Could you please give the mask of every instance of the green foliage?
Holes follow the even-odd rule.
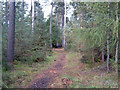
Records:
[[[100,2],[94,3],[89,3],[87,2],[79,3],[74,2],[70,4],[73,6],[74,10],[73,18],[71,18],[71,22],[74,23],[68,28],[71,30],[67,31],[66,30],[67,49],[70,50],[80,52],[84,52],[84,58],[82,58],[82,62],[87,62],[85,63],[92,62],[94,58],[94,61],[101,62],[102,57],[101,55],[103,49],[105,54],[105,58],[106,60],[107,50],[107,34],[109,31],[110,35],[110,40],[109,38],[110,44],[110,58],[114,60],[112,61],[115,62],[114,58],[115,54],[116,43],[118,40],[118,19],[116,18],[117,14],[118,6],[117,4],[119,3],[98,3]],[[111,59],[110,62],[111,63],[112,63]],[[109,4],[110,8],[108,6]]]
[[[8,64],[6,60],[3,60],[2,63],[2,71],[5,72],[3,71],[7,71],[11,70],[11,68]]]
[[[53,16],[52,25],[52,44],[55,45],[57,44],[55,43],[60,43],[58,44],[62,43],[62,39],[61,41],[62,37],[61,39],[62,35],[61,37],[61,31],[58,27],[56,18],[57,17]],[[49,30],[50,26],[49,28],[50,24],[50,18],[49,18],[46,23],[48,32]]]
[[[31,13],[27,14],[28,5],[25,2],[24,5],[24,10],[22,4],[22,2],[17,2],[16,5],[16,14],[15,21],[15,60],[32,64],[32,62],[38,62],[45,61],[46,59],[46,55],[49,51],[50,53],[49,42],[49,32],[45,26],[46,26],[46,23],[44,17],[43,17],[44,15],[42,11],[41,5],[39,3],[39,9],[36,1],[35,4],[35,13],[34,32],[31,31]],[[7,57],[7,50],[8,34],[8,30],[5,29],[5,25],[4,21],[5,21],[3,17],[3,47],[3,60],[6,60],[3,62],[3,66],[4,70],[7,70],[7,61],[6,63]],[[4,7],[3,9],[3,13],[5,11]],[[5,16],[5,13],[2,14]],[[4,6],[4,4],[2,5]]]
[[[36,74],[41,73],[41,71],[46,69],[50,67],[51,65],[51,64],[55,63],[54,60],[56,58],[57,54],[58,53],[54,52],[53,53],[50,57],[49,54],[46,58],[46,61],[42,62],[39,63],[39,62],[36,63],[32,61],[29,65],[29,61],[26,62],[26,63],[16,60],[15,59],[13,63],[14,65],[14,70],[7,70],[3,71],[2,77],[3,79],[3,83],[2,81],[3,88],[18,88],[22,87],[20,86],[25,87],[25,85],[29,83],[33,78],[33,76],[34,78]],[[25,83],[22,83],[23,82]]]

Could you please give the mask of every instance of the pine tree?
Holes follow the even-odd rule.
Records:
[[[12,62],[14,59],[14,51],[15,37],[15,0],[14,2],[10,1],[10,3],[9,7],[10,5],[9,10],[9,28],[8,41],[8,53],[7,51],[8,58],[7,56],[8,62]]]

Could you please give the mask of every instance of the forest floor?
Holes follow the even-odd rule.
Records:
[[[55,53],[56,51],[58,54],[54,61],[57,63],[55,63],[47,69],[40,73],[39,73],[35,76],[34,77],[32,81],[25,86],[25,88],[107,88],[111,87],[112,88],[116,88],[118,87],[117,80],[117,74],[113,72],[109,73],[105,73],[107,72],[101,68],[101,70],[99,64],[96,64],[95,67],[90,68],[88,64],[85,64],[83,63],[79,60],[83,57],[82,56],[80,53],[70,52],[65,52],[64,49],[55,49]]]
[[[83,55],[83,54],[77,52],[69,51],[64,51],[64,49],[53,49],[53,53],[52,55],[48,55],[46,61],[38,63],[33,63],[29,65],[28,63],[24,63],[19,61],[14,61],[14,70],[10,70],[3,73],[2,78],[3,76],[3,82],[4,88],[110,88],[117,88],[118,86],[118,82],[117,84],[118,78],[118,76],[116,72],[114,71],[109,72],[111,73],[107,73],[105,69],[106,64],[96,63],[93,65],[80,62]]]
[[[65,70],[65,66],[67,65],[66,52],[65,54],[64,49],[58,49],[54,50],[57,51],[59,53],[57,58],[54,60],[58,63],[56,63],[51,67],[46,70],[42,73],[38,74],[34,79],[34,80],[27,85],[26,88],[49,88],[53,86],[55,81],[61,76],[59,75],[62,75],[63,74]]]

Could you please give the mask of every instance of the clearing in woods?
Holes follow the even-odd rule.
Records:
[[[25,88],[100,88],[115,87],[113,88],[119,87],[116,80],[118,79],[114,78],[116,74],[113,73],[107,74],[105,70],[101,70],[98,68],[99,66],[98,64],[97,67],[93,68],[92,69],[87,66],[89,65],[80,62],[80,58],[82,58],[82,55],[77,53],[69,52],[69,53],[64,51],[64,49],[55,49],[55,52],[58,52],[58,55],[55,60],[56,62],[55,64],[46,70],[41,73],[39,73],[28,85],[27,84]]]

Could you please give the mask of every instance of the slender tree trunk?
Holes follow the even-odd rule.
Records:
[[[118,71],[118,54],[119,46],[118,48],[119,44],[118,38],[119,34],[118,36],[118,30],[117,32],[117,37],[116,35],[117,39],[116,48],[115,60],[117,65],[116,70],[117,73]],[[118,24],[119,23],[118,12],[119,11],[118,8],[118,4],[117,2],[117,6],[116,17],[116,23]],[[117,30],[119,29],[117,26]]]
[[[32,34],[34,31],[34,0],[32,2]]]
[[[22,3],[23,7],[22,5],[23,11],[23,21],[24,19],[24,0],[23,1]]]
[[[63,6],[63,12],[62,23],[62,29],[64,26],[64,4]]]
[[[24,0],[22,0],[22,11],[23,9],[22,14],[23,14],[22,18],[22,22],[24,22]]]
[[[2,35],[3,27],[2,16],[3,18],[2,12],[2,8],[0,8],[0,86],[2,90],[2,59],[3,61],[2,56],[3,52],[2,51],[2,44],[3,46],[2,41]],[[2,3],[0,1],[0,7],[2,7]]]
[[[120,29],[119,31],[120,27],[120,22],[119,24],[120,20],[120,2],[118,2],[118,39],[119,43],[118,48],[118,59],[120,59]],[[118,72],[120,72],[120,68],[119,70],[120,64],[120,60],[118,60]],[[117,85],[120,86],[120,83]]]
[[[62,36],[65,36],[63,35],[64,33],[63,32],[64,32],[64,12],[65,10],[64,10],[64,5],[63,5],[63,17],[62,17]],[[62,45],[64,47],[63,42],[64,42],[64,39],[62,40]],[[64,1],[64,0],[63,0]],[[63,4],[64,4],[64,3]]]
[[[19,40],[20,44],[19,45],[20,47],[19,48],[22,47],[23,39],[22,38],[22,32],[23,34],[22,30],[24,30],[24,0],[22,0],[22,18],[21,23],[23,23],[23,26],[20,28],[22,29],[20,33],[19,34],[19,35],[21,39]],[[22,48],[20,50],[20,52],[22,52]]]
[[[80,28],[82,29],[83,27],[83,14],[82,12],[80,16],[81,22]]]
[[[23,11],[24,9],[24,0],[23,1]]]
[[[9,1],[7,4],[7,21],[9,21]]]
[[[39,0],[38,1],[38,10],[39,8]]]
[[[66,23],[66,3],[67,5],[66,0],[64,0],[65,5],[65,9],[64,20],[64,25],[63,38],[63,46],[65,49],[66,44],[65,46],[66,40],[64,39],[66,39],[65,35]]]
[[[109,31],[107,34],[107,72],[109,72]]]
[[[59,44],[57,40],[56,46],[57,44],[57,48]]]
[[[59,26],[59,10],[58,12],[59,8],[57,8],[57,26]]]
[[[117,63],[118,60],[118,48],[119,42],[117,40],[116,47],[116,52],[115,59]]]
[[[104,63],[104,48],[102,51],[102,60]]]
[[[59,17],[58,22],[59,28],[59,32],[61,32],[62,32],[61,29],[60,24],[61,26],[61,17],[60,6],[59,8],[59,15],[58,13]],[[58,32],[58,37],[59,35],[59,34]],[[58,41],[57,42],[58,44]]]
[[[37,17],[38,17],[37,19],[39,19],[39,14],[40,13],[39,10],[39,0],[38,1],[38,13]]]
[[[32,30],[32,0],[31,1],[31,11],[30,9],[31,15],[31,32]]]
[[[59,10],[59,31],[60,29],[60,19],[61,21],[60,12],[60,7]]]
[[[110,59],[109,55],[110,57],[109,46],[109,40],[110,38],[109,33],[109,29],[107,32],[107,71],[108,73],[110,68],[109,65],[109,57]],[[110,17],[110,2],[108,5],[108,9],[109,19]],[[109,27],[109,26],[108,25],[108,27]]]
[[[8,40],[8,45],[7,58],[8,62],[12,62],[14,59],[14,50],[15,36],[15,1],[13,2],[14,1],[10,1],[10,3],[9,7],[10,5],[9,10],[9,27]]]
[[[92,51],[92,59],[94,65],[94,48]]]
[[[8,24],[7,13],[7,0],[6,0],[5,7],[5,18],[6,30],[6,32],[8,28]]]
[[[51,13],[50,24],[50,46],[52,49],[52,19],[53,7],[53,1],[52,3]]]

